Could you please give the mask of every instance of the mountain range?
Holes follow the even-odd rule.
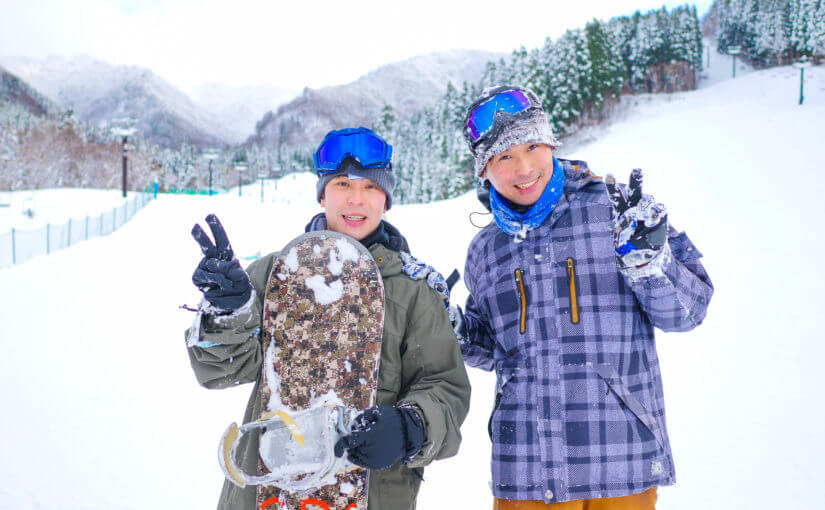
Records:
[[[123,119],[131,119],[130,123],[140,131],[148,142],[175,149],[185,142],[203,147],[228,143],[233,137],[220,120],[197,105],[185,94],[149,70],[135,66],[117,66],[86,57],[51,57],[37,59],[20,57],[2,58],[1,64],[53,100],[63,109],[72,110],[78,119],[100,126],[124,123]]]
[[[385,105],[389,105],[396,110],[419,111],[434,104],[445,91],[449,81],[458,86],[465,81],[476,82],[482,75],[488,61],[500,58],[502,54],[473,50],[453,50],[414,57],[407,60],[383,66],[348,84],[317,89],[304,89],[301,95],[265,115],[257,125],[254,135],[247,142],[265,146],[278,146],[295,147],[317,143],[327,131],[349,126],[372,125]]]
[[[233,87],[217,84],[207,84],[200,87],[194,100],[148,69],[135,66],[112,65],[87,56],[34,58],[20,57],[0,57],[5,97],[13,98],[35,114],[72,110],[77,119],[103,127],[130,123],[141,132],[146,141],[167,148],[179,148],[184,141],[202,148],[235,144],[245,141],[247,145],[294,148],[316,143],[329,130],[348,126],[372,125],[383,107],[388,104],[397,110],[419,111],[433,104],[444,91],[449,80],[458,85],[465,81],[477,81],[484,71],[487,61],[499,58],[499,54],[481,51],[456,50],[419,56],[383,66],[350,83],[315,90],[307,88],[299,94],[270,85],[251,87]]]

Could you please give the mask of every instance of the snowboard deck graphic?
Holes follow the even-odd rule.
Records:
[[[375,404],[384,314],[384,287],[377,264],[367,249],[357,241],[340,233],[322,231],[303,234],[289,243],[279,255],[268,278],[263,309],[262,338],[264,357],[261,418],[281,410],[287,413],[308,409],[323,402],[341,405],[351,409],[362,410]],[[346,472],[335,474],[336,483],[298,494],[290,494],[278,487],[262,485],[257,488],[257,510],[274,509],[280,506],[297,510],[367,510],[368,470],[354,466]],[[258,462],[258,475],[270,473],[264,462],[264,436]]]

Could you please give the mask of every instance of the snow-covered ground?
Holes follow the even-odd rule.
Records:
[[[130,192],[124,199],[121,190],[75,189],[58,188],[40,190],[0,191],[0,225],[0,235],[12,229],[29,230],[40,228],[48,224],[63,224],[70,218],[77,220],[90,216],[96,216],[122,206],[128,200],[133,198],[135,194]],[[25,212],[31,210],[31,215]]]
[[[635,166],[646,170],[645,189],[669,207],[672,224],[686,231],[705,256],[704,261],[717,289],[706,322],[692,333],[658,335],[671,439],[677,468],[678,486],[660,489],[659,509],[819,508],[825,439],[819,431],[825,412],[817,377],[825,364],[825,335],[821,332],[824,277],[820,255],[825,248],[821,184],[825,114],[825,68],[807,70],[806,105],[798,106],[798,71],[787,67],[749,73],[689,93],[633,99],[632,108],[588,144],[571,144],[563,155],[587,160],[597,173],[613,172],[622,181]],[[218,439],[229,422],[241,419],[250,386],[212,392],[198,387],[191,372],[182,335],[192,316],[176,306],[198,301],[189,277],[201,255],[188,230],[211,211],[219,215],[240,258],[277,249],[300,232],[315,211],[313,176],[304,173],[279,182],[277,195],[266,188],[262,204],[258,185],[244,187],[244,199],[232,193],[216,196],[161,196],[116,232],[0,272],[0,438],[0,509],[201,509],[214,507],[222,478],[216,459]],[[472,404],[460,453],[427,469],[418,508],[490,508],[489,442],[485,427],[492,403],[492,376],[471,368]],[[477,229],[470,224],[469,213],[482,210],[471,194],[428,205],[396,206],[387,217],[407,235],[415,255],[446,272],[463,265],[467,245]],[[68,209],[77,199],[68,191],[51,199]],[[467,291],[459,284],[454,297],[463,302]],[[472,217],[477,225],[490,220],[484,215]]]

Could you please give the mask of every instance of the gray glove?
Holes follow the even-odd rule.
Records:
[[[463,312],[458,305],[450,305],[447,309],[449,319],[457,339],[460,344],[466,343],[468,338],[467,330]]]
[[[626,192],[617,186],[615,178],[611,175],[606,175],[605,182],[612,206],[612,214],[611,225],[613,229],[615,250],[619,267],[623,269],[638,268],[661,258],[667,243],[667,212],[663,204],[654,201],[652,197],[642,195],[642,185],[643,175],[641,169],[633,169]]]

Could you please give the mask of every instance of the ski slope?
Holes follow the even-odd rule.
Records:
[[[645,189],[669,207],[671,223],[688,233],[701,252],[716,289],[706,322],[692,333],[657,335],[678,484],[659,491],[659,509],[810,508],[820,507],[825,437],[819,432],[825,413],[818,377],[825,365],[825,336],[821,330],[825,280],[820,255],[825,248],[821,183],[825,124],[825,68],[806,70],[806,105],[798,106],[798,69],[778,68],[750,73],[688,93],[630,98],[622,118],[595,133],[595,142],[570,145],[561,155],[587,160],[597,174],[612,172],[623,182],[634,166],[646,170]],[[211,392],[196,385],[182,336],[193,315],[177,307],[199,301],[190,278],[201,253],[188,231],[210,211],[219,215],[240,258],[277,249],[299,233],[315,211],[313,175],[292,175],[265,189],[263,204],[258,185],[219,196],[161,196],[114,233],[0,272],[0,451],[0,510],[205,509],[215,506],[223,477],[217,463],[217,443],[226,425],[241,418],[251,386]],[[459,455],[428,467],[418,502],[421,509],[491,508],[487,418],[492,406],[493,376],[470,368],[473,396]],[[471,195],[427,205],[396,206],[387,216],[406,235],[415,255],[446,272],[463,265],[467,245],[477,230],[467,216],[482,209]],[[81,191],[66,190],[47,199],[69,210]],[[454,298],[463,303],[467,291],[459,284]],[[472,221],[485,225],[491,216],[475,216]]]

